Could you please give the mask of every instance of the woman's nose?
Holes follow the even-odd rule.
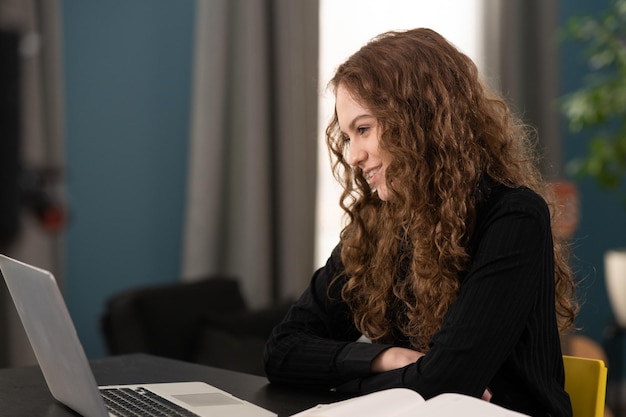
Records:
[[[356,147],[352,143],[348,151],[348,159],[347,157],[348,162],[351,166],[356,167],[360,165],[367,157],[367,152],[362,148]]]

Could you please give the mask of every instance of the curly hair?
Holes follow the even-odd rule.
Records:
[[[511,113],[504,100],[480,81],[475,63],[433,30],[421,28],[402,32],[387,32],[375,38],[340,65],[330,83],[335,92],[340,84],[377,118],[380,150],[388,155],[390,163],[386,170],[387,184],[391,198],[383,202],[372,192],[359,167],[350,167],[346,159],[348,144],[340,130],[336,111],[326,130],[326,138],[335,177],[344,186],[340,204],[347,215],[347,224],[341,234],[341,256],[348,279],[342,290],[342,296],[352,309],[356,326],[372,340],[388,342],[398,337],[392,330],[396,326],[415,348],[426,351],[428,342],[441,325],[445,313],[456,298],[460,284],[459,277],[469,266],[469,256],[466,249],[476,218],[477,192],[486,180],[512,187],[526,186],[548,199],[547,190],[536,166],[532,131]],[[574,285],[566,254],[566,244],[555,240],[555,278],[557,319],[561,330],[572,326],[577,309]]]

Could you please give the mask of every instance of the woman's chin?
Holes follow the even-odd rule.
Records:
[[[383,201],[388,201],[389,197],[389,194],[387,188],[384,186],[380,186],[382,187],[378,187],[374,190],[377,194],[379,198]]]

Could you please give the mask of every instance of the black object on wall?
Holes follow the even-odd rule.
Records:
[[[0,81],[0,251],[5,251],[17,235],[19,227],[20,194],[18,177],[19,173],[19,135],[20,131],[19,58],[18,53],[19,37],[17,33],[0,30]]]

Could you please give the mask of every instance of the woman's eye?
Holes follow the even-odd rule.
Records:
[[[369,129],[368,127],[358,127],[357,130],[358,134],[361,135],[365,134]]]
[[[350,142],[350,137],[348,135],[344,135],[342,136],[342,140],[345,144],[349,144]]]

